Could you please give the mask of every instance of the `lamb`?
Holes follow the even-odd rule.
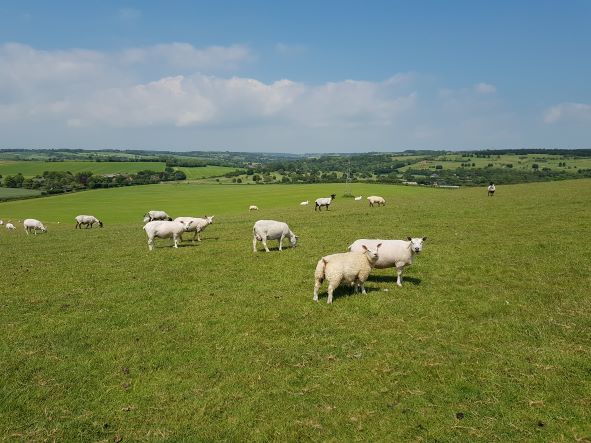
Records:
[[[194,242],[196,236],[198,241],[201,241],[199,234],[201,232],[210,224],[212,224],[214,216],[205,216],[204,218],[184,217],[178,217],[173,220],[176,222],[182,222],[188,225],[191,223],[184,232],[195,232],[192,240]],[[182,233],[179,240],[182,241]]]
[[[6,229],[9,230],[16,230],[16,228],[12,223],[8,222],[7,222],[5,226]]]
[[[382,244],[378,261],[374,264],[376,269],[380,269],[396,267],[397,271],[397,285],[402,287],[402,274],[405,267],[412,264],[414,255],[418,254],[422,251],[423,243],[428,237],[418,238],[407,237],[407,241],[401,240],[359,239],[349,246],[349,251],[362,251],[364,246],[371,247],[379,243]]]
[[[308,205],[309,204],[309,200],[305,200],[307,201],[303,201],[299,204],[302,206]]]
[[[76,223],[75,229],[78,228],[82,229],[82,225],[86,225],[87,230],[88,229],[93,227],[94,223],[98,223],[99,227],[103,228],[103,224],[100,220],[93,216],[89,215],[79,215],[75,217]]]
[[[173,238],[174,244],[174,248],[178,248],[178,242],[181,234],[191,228],[192,221],[190,221],[186,224],[181,221],[167,221],[158,220],[149,222],[143,227],[148,237],[148,246],[150,251],[152,251],[154,247],[154,238]]]
[[[34,219],[25,219],[23,223],[23,224],[25,231],[28,235],[30,231],[33,231],[36,236],[37,230],[39,230],[42,232],[47,232],[47,228],[43,225],[41,221]]]
[[[360,201],[362,198],[362,196],[358,196],[353,199],[356,201]]]
[[[315,200],[315,211],[318,210],[322,211],[321,210],[322,206],[326,207],[326,210],[329,210],[329,206],[334,199],[336,198],[336,194],[331,194],[331,197],[327,198],[319,198]]]
[[[259,209],[258,207],[254,205],[250,205],[249,207],[249,211],[253,211],[254,210],[258,211]]]
[[[332,303],[333,299],[333,293],[342,281],[355,285],[355,293],[361,288],[362,294],[366,294],[364,283],[367,279],[372,269],[379,258],[379,250],[382,244],[380,243],[370,248],[362,245],[362,252],[350,252],[333,254],[323,257],[318,261],[315,272],[315,283],[313,300],[318,302],[318,291],[324,279],[328,280],[328,298],[327,303]]]
[[[375,205],[373,204],[377,204],[378,206],[383,205],[385,206],[386,202],[384,198],[380,196],[370,196],[366,198],[369,202],[369,206],[372,207]]]
[[[164,211],[157,211],[151,210],[153,211],[150,211],[144,215],[144,223],[157,220],[161,220],[172,221],[173,219]]]
[[[288,237],[292,247],[296,247],[298,238],[290,229],[286,223],[272,220],[258,220],[253,227],[253,252],[257,252],[256,246],[258,241],[262,241],[266,252],[270,252],[266,244],[267,239],[278,240],[279,242],[279,251],[282,251],[282,243],[284,238]]]

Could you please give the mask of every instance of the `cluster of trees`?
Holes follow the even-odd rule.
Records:
[[[185,180],[186,176],[184,172],[180,171],[175,171],[172,167],[167,167],[164,172],[160,172],[149,170],[145,170],[132,174],[123,174],[95,175],[90,171],[76,173],[56,171],[46,171],[41,175],[25,178],[22,174],[10,175],[4,177],[0,176],[2,186],[12,188],[21,188],[41,190],[43,194],[56,194],[86,189],[105,188],[159,183],[164,181]]]

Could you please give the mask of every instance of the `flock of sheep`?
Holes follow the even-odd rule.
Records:
[[[343,282],[353,287],[355,292],[360,291],[365,294],[364,284],[373,268],[397,268],[397,285],[402,287],[402,274],[405,267],[411,265],[415,255],[421,252],[425,238],[409,238],[402,240],[358,239],[349,246],[347,252],[326,255],[318,261],[314,274],[315,280],[313,300],[318,302],[318,292],[324,280],[328,281],[328,303],[332,303],[334,290]],[[148,245],[150,252],[154,247],[154,239],[159,238],[172,238],[176,249],[185,232],[194,232],[192,241],[201,241],[199,234],[209,225],[213,223],[214,216],[196,217],[179,217],[172,219],[165,211],[150,211],[144,215],[144,230],[148,238]],[[273,220],[257,220],[253,227],[253,252],[257,252],[257,242],[262,242],[266,252],[270,252],[266,240],[278,240],[281,252],[284,239],[288,239],[292,248],[297,245],[298,236],[293,233],[287,223]],[[104,224],[97,218],[90,215],[80,215],[75,217],[76,223],[75,228],[92,228],[95,223],[102,228]],[[48,232],[41,221],[34,219],[25,219],[23,225],[26,233]],[[336,195],[332,193],[331,197],[315,199],[315,211],[325,207],[327,211]],[[378,196],[367,197],[370,207],[385,205],[385,199]],[[13,223],[6,223],[6,229],[15,230]],[[258,210],[258,206],[250,205],[249,211]],[[310,201],[302,201],[300,205],[308,205]],[[359,196],[354,199],[358,201],[363,197]],[[5,223],[0,219],[0,226]]]

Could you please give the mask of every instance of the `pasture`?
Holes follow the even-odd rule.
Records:
[[[8,188],[0,187],[0,200],[19,199],[25,197],[36,196],[41,194],[41,192],[37,190],[24,189],[20,188]]]
[[[591,437],[591,207],[591,179],[498,187],[496,196],[488,199],[484,187],[455,190],[366,184],[352,184],[353,194],[365,196],[361,202],[342,197],[347,185],[222,185],[166,184],[102,190],[29,200],[0,203],[0,219],[39,218],[50,231],[36,237],[0,229],[0,433],[5,439],[135,441],[139,440],[344,441],[589,441]],[[322,287],[319,304],[312,302],[314,265],[322,255],[342,251],[356,238],[404,238],[408,236],[428,236],[423,252],[405,272],[404,287],[396,287],[393,269],[374,270],[367,283],[365,296],[340,288],[332,305],[326,305],[326,285]],[[215,214],[215,223],[205,230],[198,245],[187,241],[176,251],[167,240],[157,241],[157,248],[149,253],[141,217],[149,209],[165,209],[171,216]],[[252,224],[262,218],[285,220],[300,238],[299,247],[278,252],[271,240],[271,253],[252,253]],[[74,215],[93,214],[105,222],[105,228],[74,230]],[[337,193],[330,211],[315,214],[312,200]],[[385,196],[386,207],[369,208],[365,195]],[[247,212],[252,203],[261,210]],[[311,206],[298,206],[307,198]]]

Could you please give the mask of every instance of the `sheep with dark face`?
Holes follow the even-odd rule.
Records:
[[[327,198],[319,198],[315,200],[315,211],[318,210],[322,211],[321,210],[322,207],[325,207],[327,211],[328,210],[330,205],[335,198],[336,198],[336,194],[331,194],[331,196]]]

